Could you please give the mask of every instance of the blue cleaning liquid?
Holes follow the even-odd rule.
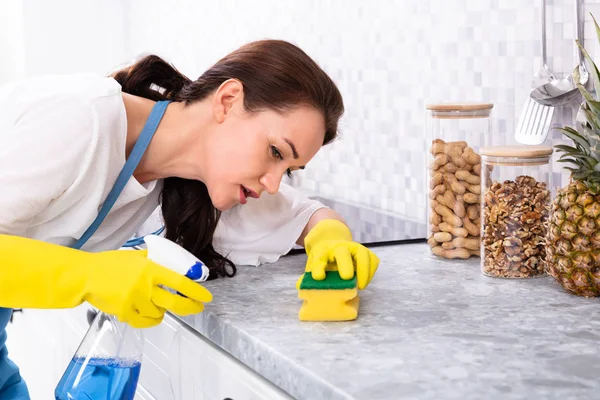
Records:
[[[55,400],[133,400],[134,398],[141,367],[141,362],[133,360],[108,358],[91,358],[87,360],[83,358],[73,358],[55,390]]]

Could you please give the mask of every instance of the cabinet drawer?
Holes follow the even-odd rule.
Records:
[[[158,400],[153,396],[140,384],[138,384],[134,399],[135,400]]]
[[[182,389],[183,399],[203,400],[221,400],[225,399],[240,400],[287,400],[292,399],[289,395],[201,335],[186,330],[181,331],[180,349],[182,369]]]
[[[145,341],[144,356],[138,388],[137,397],[141,399],[180,400],[222,400],[228,398],[234,400],[291,400],[290,396],[201,335],[190,330],[179,321],[170,315],[165,315],[163,323],[156,327],[144,330]]]
[[[179,342],[178,329],[181,328],[178,322],[165,316],[163,322],[158,326],[144,330],[144,353],[139,383],[143,388],[146,393],[157,399],[164,400],[181,400],[177,395],[179,386],[178,370],[180,361],[178,352]]]

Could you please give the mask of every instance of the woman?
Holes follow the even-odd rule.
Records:
[[[356,273],[361,290],[370,282],[380,261],[368,249],[353,241],[350,232],[335,211],[326,209],[290,188],[278,194],[283,175],[304,168],[321,147],[336,138],[338,121],[344,110],[341,95],[332,80],[301,49],[284,41],[265,40],[247,44],[219,61],[193,82],[156,56],[148,56],[107,79],[85,75],[36,78],[10,84],[0,90],[0,235],[0,308],[0,357],[0,398],[28,398],[27,389],[16,368],[7,357],[5,327],[12,308],[50,308],[73,307],[85,301],[139,328],[159,324],[167,310],[183,315],[201,312],[212,296],[204,288],[149,261],[143,251],[118,251],[160,203],[166,237],[180,244],[210,266],[210,278],[235,275],[235,264],[224,256],[248,255],[248,247],[263,248],[266,253],[276,234],[281,254],[295,242],[305,245],[308,256],[307,269],[317,279],[324,279],[326,268],[337,268],[344,279],[351,279]],[[214,235],[222,211],[226,211],[228,237],[236,237],[234,246],[219,244]],[[111,209],[109,200],[120,181],[125,183]],[[120,179],[136,157],[131,179]],[[158,286],[168,286],[188,297],[175,296]],[[147,139],[147,149],[139,151],[138,146]]]

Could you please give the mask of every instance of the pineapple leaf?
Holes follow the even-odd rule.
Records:
[[[574,85],[576,85],[581,83],[580,74],[579,65],[575,67],[572,73],[573,82],[576,84]]]
[[[596,159],[600,160],[600,130],[584,127],[583,132],[583,136],[587,139],[590,144],[589,151]]]
[[[583,106],[582,109],[583,109],[586,116],[587,124],[596,129],[600,129],[600,119],[597,114],[593,112],[587,107]]]
[[[597,22],[593,15],[590,12],[590,15],[592,18],[594,22],[595,28],[597,35],[599,43],[600,41],[600,27]]]
[[[587,185],[586,185],[588,189],[591,194],[596,195],[600,193],[600,184],[589,184]]]
[[[598,161],[592,157],[587,155],[582,155],[584,156],[578,156],[579,159],[585,162],[590,169],[594,168],[595,165],[598,164]]]
[[[571,174],[571,177],[576,180],[583,180],[592,174],[592,171],[588,170],[580,170]]]
[[[591,155],[595,160],[600,162],[600,153],[598,151],[594,151]],[[594,165],[596,165],[595,163]]]
[[[575,130],[573,128],[569,127],[559,129],[563,132],[563,134],[572,140],[577,146],[577,144],[581,145],[584,149],[589,148],[590,145],[588,141]]]
[[[584,183],[585,183],[588,188],[589,191],[596,195],[600,190],[600,184],[597,182],[590,182],[586,180]]]
[[[588,63],[589,67],[589,71],[592,78],[594,84],[594,88],[600,88],[600,73],[596,65],[593,61],[588,53],[580,42],[576,41],[577,45],[582,51],[584,57]],[[596,30],[598,33],[598,26],[595,22],[596,26]],[[578,84],[580,91],[583,87]],[[600,94],[596,93],[597,97]],[[600,36],[599,39],[600,41]]]
[[[590,146],[591,144],[592,146],[595,141],[600,140],[600,129],[595,129],[588,126],[584,126],[580,135],[590,142]]]
[[[585,99],[587,104],[591,111],[592,111],[597,114],[600,114],[600,102],[596,101],[592,95],[580,84],[577,84],[577,87]],[[600,83],[599,81],[599,86],[597,87],[600,87]]]
[[[559,151],[564,152],[570,155],[574,153],[577,154],[581,153],[580,152],[580,150],[574,147],[566,145],[555,145],[554,147],[559,150]]]
[[[599,180],[597,175],[593,174],[584,181],[585,185],[590,189],[595,191],[595,195],[596,193],[597,195],[600,190],[600,180]]]
[[[561,158],[557,160],[557,162],[566,163],[571,163],[580,168],[577,169],[582,169],[583,167],[580,162],[574,159],[570,158],[562,158],[561,156]]]
[[[576,155],[564,153],[558,158],[561,159],[566,159],[570,157],[573,157],[574,160],[578,160],[578,157]],[[577,153],[580,154],[582,153]]]

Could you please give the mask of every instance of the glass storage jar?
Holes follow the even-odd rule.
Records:
[[[527,278],[545,275],[546,252],[545,247],[551,198],[551,162],[552,148],[537,146],[507,146],[503,147],[485,147],[480,150],[482,161],[482,185],[483,191],[481,207],[482,219],[482,239],[481,270],[486,276],[509,278]]]
[[[473,256],[478,257],[480,253],[480,200],[481,192],[480,182],[481,164],[479,148],[487,144],[490,136],[490,114],[494,104],[487,103],[472,104],[433,104],[427,106],[427,180],[428,184],[427,209],[427,235],[430,255],[448,259],[467,259]]]

